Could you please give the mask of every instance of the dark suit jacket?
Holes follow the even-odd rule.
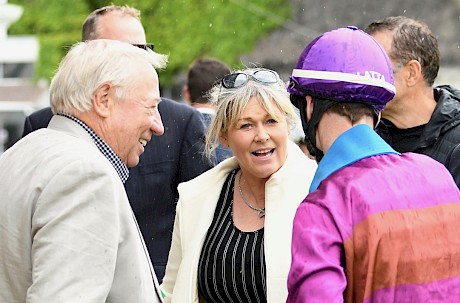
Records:
[[[158,279],[161,283],[164,274],[171,243],[176,203],[178,198],[177,185],[182,182],[187,181],[193,178],[212,167],[211,163],[204,155],[204,133],[205,129],[199,112],[189,106],[162,97],[159,108],[165,130],[164,135],[159,137],[153,135],[144,152],[141,156],[139,165],[130,169],[130,176],[125,184],[126,191],[146,244]],[[23,137],[34,130],[47,127],[52,115],[51,108],[45,108],[30,115],[25,119]]]

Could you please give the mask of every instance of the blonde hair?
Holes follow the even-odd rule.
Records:
[[[275,83],[261,83],[249,78],[249,81],[241,87],[228,89],[222,86],[220,81],[208,92],[208,97],[211,103],[215,105],[216,109],[216,113],[208,129],[206,136],[206,154],[210,159],[214,150],[219,146],[220,138],[227,135],[229,128],[236,125],[250,99],[256,97],[260,104],[268,114],[277,120],[284,117],[291,129],[295,126],[296,115],[285,87],[285,83],[280,79]],[[235,73],[239,72],[248,74],[252,74],[261,68],[249,68],[247,69],[235,71]]]

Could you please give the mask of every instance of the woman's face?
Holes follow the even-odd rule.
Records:
[[[257,99],[254,97],[250,99],[236,125],[230,127],[226,137],[221,138],[223,146],[229,146],[238,160],[240,167],[246,176],[251,175],[258,178],[268,179],[274,173],[284,164],[287,154],[287,145],[289,133],[289,129],[287,121],[284,115],[280,113],[281,119],[276,119],[268,114],[260,104]]]

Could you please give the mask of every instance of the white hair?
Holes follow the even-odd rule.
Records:
[[[50,91],[51,106],[53,113],[63,112],[70,114],[89,111],[92,107],[92,95],[99,86],[105,83],[109,83],[115,87],[116,91],[116,95],[119,100],[123,100],[131,85],[135,80],[135,76],[138,72],[136,68],[143,64],[149,64],[155,68],[162,68],[166,66],[167,60],[167,56],[144,50],[126,43],[114,40],[100,39],[76,43],[70,50],[61,62],[58,69],[51,82]]]

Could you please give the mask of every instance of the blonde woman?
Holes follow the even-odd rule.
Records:
[[[291,260],[290,250],[293,218],[297,207],[306,195],[316,168],[316,162],[307,158],[296,144],[288,139],[294,122],[295,114],[284,85],[275,71],[264,69],[248,69],[225,76],[210,92],[210,98],[216,105],[216,115],[210,126],[207,138],[208,155],[221,143],[232,150],[234,157],[225,160],[215,167],[190,181],[179,185],[179,196],[172,243],[165,276],[162,285],[166,302],[283,302],[287,299],[287,277]]]

